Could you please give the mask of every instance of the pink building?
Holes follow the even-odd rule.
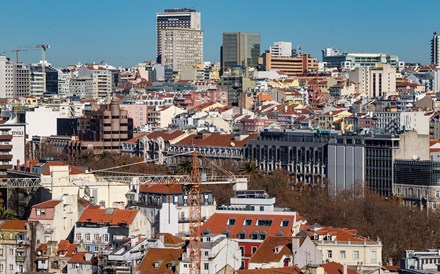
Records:
[[[127,111],[127,115],[128,117],[133,119],[133,128],[137,128],[142,125],[146,125],[147,121],[148,106],[144,104],[120,104],[120,108]]]
[[[228,92],[220,90],[214,89],[210,89],[206,91],[206,96],[210,102],[216,102],[220,103],[224,105],[228,105]]]

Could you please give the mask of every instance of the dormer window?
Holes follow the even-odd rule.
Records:
[[[159,268],[160,264],[158,261],[157,261],[153,263],[153,268]]]
[[[287,227],[289,224],[289,220],[285,219],[287,220],[282,220],[280,226],[283,227]]]
[[[45,215],[45,210],[43,209],[36,209],[36,214],[37,216],[44,215]]]
[[[235,218],[228,218],[227,225],[230,226],[234,225],[236,220]]]

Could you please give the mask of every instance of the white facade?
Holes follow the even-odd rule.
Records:
[[[440,63],[439,59],[440,55],[440,35],[439,37],[435,31],[434,34],[434,35],[431,41],[431,63],[437,67],[439,67]]]
[[[429,123],[430,121],[430,117],[429,115],[425,115],[425,112],[417,111],[419,112],[400,112],[400,127],[402,130],[404,129],[408,131],[415,131],[419,134],[424,135],[429,135],[429,131],[430,127]]]
[[[25,116],[25,120],[27,125],[26,129],[26,133],[29,141],[33,136],[48,136],[57,134],[57,118],[61,118],[60,112],[51,110],[51,108],[45,107],[34,108],[34,111],[26,111]]]
[[[173,203],[166,203],[168,204],[163,203],[161,208],[159,211],[159,233],[168,233],[173,235],[177,235],[179,233],[179,229],[178,216],[179,216],[178,211],[176,207]],[[181,232],[185,232],[187,231],[183,231]],[[188,230],[189,232],[189,227]]]
[[[278,42],[274,42],[274,43],[270,48],[270,52],[272,56],[283,57],[291,57],[292,53],[292,44],[291,42],[287,42],[282,41]]]
[[[113,79],[113,75],[111,71],[102,67],[88,66],[90,67],[82,67],[78,70],[78,74],[79,78],[92,78],[92,98],[105,97],[109,96],[112,94],[114,87]],[[85,83],[82,85],[86,86],[89,84]]]
[[[3,128],[10,128],[11,130],[12,138],[11,142],[12,148],[11,153],[13,157],[11,161],[11,163],[14,167],[18,161],[21,165],[25,163],[25,141],[26,125],[22,124],[9,124],[7,121],[4,125],[0,125],[0,129]]]
[[[234,270],[238,270],[241,266],[241,251],[237,241],[228,238],[224,235],[220,234],[216,235],[210,234],[202,236],[201,253],[201,274],[216,274],[227,265],[231,266]],[[180,274],[190,274],[190,262],[188,256],[189,252],[188,248],[180,263]]]
[[[371,98],[386,96],[391,95],[396,95],[396,69],[389,65],[385,64],[383,65],[377,65],[376,68],[362,67],[364,68],[356,68],[355,70],[348,73],[348,78],[356,84],[357,84],[357,91],[366,95]]]
[[[22,63],[12,63],[6,61],[5,66],[5,79],[6,87],[4,90],[4,94],[0,94],[1,98],[15,98],[29,96],[30,94],[30,70],[29,66]]]
[[[0,98],[6,98],[6,66],[7,58],[4,56],[0,56]]]
[[[31,72],[30,87],[30,95],[36,97],[42,97],[44,94],[44,80],[43,73],[40,71],[39,71],[36,70]]]
[[[95,93],[94,90],[94,83],[92,78],[89,78],[84,76],[82,77],[77,77],[69,79],[68,80],[68,91],[65,96],[77,96],[81,98],[85,98],[90,99],[94,98]]]

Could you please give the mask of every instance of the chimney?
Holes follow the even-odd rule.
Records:
[[[347,274],[348,273],[347,269],[347,265],[345,264],[343,264],[343,274]]]
[[[388,266],[393,266],[393,259],[392,258],[388,258]]]
[[[163,233],[159,235],[159,238],[163,245],[165,245],[165,241],[164,236],[165,236]]]
[[[130,244],[131,242],[131,247],[134,247],[136,245],[137,241],[137,237],[133,236],[131,236],[131,240]]]

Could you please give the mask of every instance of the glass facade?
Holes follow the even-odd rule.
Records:
[[[260,55],[260,51],[261,37],[259,33],[253,33],[236,32],[232,33],[223,33],[222,52],[222,68],[230,68],[235,66],[250,67],[256,67],[258,64],[258,59]]]
[[[394,175],[395,180],[393,181],[397,184],[405,184],[427,186],[440,186],[440,162],[429,161],[407,160],[396,160],[394,163],[395,174]]]

